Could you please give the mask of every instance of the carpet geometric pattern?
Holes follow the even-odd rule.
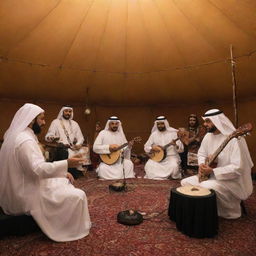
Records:
[[[77,241],[61,243],[57,243],[50,240],[40,231],[21,237],[11,236],[3,238],[0,242],[0,256],[45,256],[50,255],[59,256],[83,256],[87,255],[94,256],[154,256],[152,255],[169,256],[256,256],[256,195],[255,190],[251,197],[245,201],[247,215],[235,220],[231,220],[219,219],[219,231],[217,236],[211,239],[207,238],[201,239],[191,238],[178,231],[174,222],[170,221],[167,212],[169,204],[170,189],[174,187],[180,186],[180,182],[176,180],[157,181],[140,178],[127,180],[128,190],[125,192],[109,192],[108,185],[114,182],[108,181],[101,181],[96,178],[95,172],[88,172],[86,176],[75,181],[75,186],[83,189],[86,193],[89,204],[89,209],[92,222],[92,227],[89,235],[86,237]],[[139,225],[135,226],[126,226],[118,223],[116,219],[118,212],[128,209],[133,209],[146,213],[144,222]],[[135,171],[140,172],[143,167],[138,165]],[[255,180],[254,187],[256,186]]]

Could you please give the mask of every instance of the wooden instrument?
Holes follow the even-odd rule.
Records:
[[[151,160],[158,162],[160,162],[166,158],[167,152],[167,148],[172,145],[174,145],[177,140],[179,140],[179,138],[175,138],[177,139],[173,140],[169,143],[164,146],[156,146],[156,147],[158,151],[153,151],[149,153],[149,156]]]
[[[129,142],[125,143],[117,148],[117,149],[109,154],[101,154],[99,155],[102,162],[104,162],[106,164],[110,165],[115,164],[118,160],[121,154],[121,150],[125,147],[131,142],[139,142],[141,141],[141,137],[136,137]]]
[[[241,126],[227,137],[212,155],[206,159],[206,163],[205,164],[213,168],[214,162],[218,156],[226,146],[231,139],[236,138],[240,136],[245,136],[249,134],[252,130],[252,125],[251,123],[247,123]],[[209,179],[210,175],[205,175],[198,173],[199,182],[205,181]]]
[[[155,151],[151,152],[148,154],[151,160],[158,162],[160,162],[166,158],[167,152],[167,148],[172,145],[175,145],[175,143],[177,140],[181,140],[182,142],[183,143],[187,145],[187,142],[189,134],[186,130],[182,128],[181,127],[177,133],[177,138],[173,140],[169,143],[164,146],[157,146],[158,152]]]

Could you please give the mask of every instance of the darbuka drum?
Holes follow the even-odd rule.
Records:
[[[182,186],[184,187],[174,188],[171,191],[169,209],[168,214],[171,220],[176,222],[176,226],[178,230],[187,235],[191,237],[203,238],[208,237],[214,237],[218,232],[218,222],[217,209],[216,196],[215,191],[205,188],[197,186]]]

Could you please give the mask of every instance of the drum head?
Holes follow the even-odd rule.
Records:
[[[128,210],[120,212],[119,212],[117,216],[117,222],[126,225],[137,225],[143,222],[143,217],[139,212],[132,210]]]
[[[185,195],[196,196],[206,196],[211,194],[211,191],[209,189],[197,186],[193,186],[187,185],[189,186],[182,186],[177,188],[177,191]]]

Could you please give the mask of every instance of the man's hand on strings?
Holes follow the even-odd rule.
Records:
[[[209,166],[205,164],[200,164],[199,167],[199,173],[203,175],[210,175],[213,171],[213,169]]]
[[[113,152],[117,150],[119,146],[120,145],[114,144],[110,144],[109,147],[110,152]]]
[[[152,149],[151,150],[152,152],[156,152],[156,153],[160,152],[159,146],[156,145],[152,145]]]

